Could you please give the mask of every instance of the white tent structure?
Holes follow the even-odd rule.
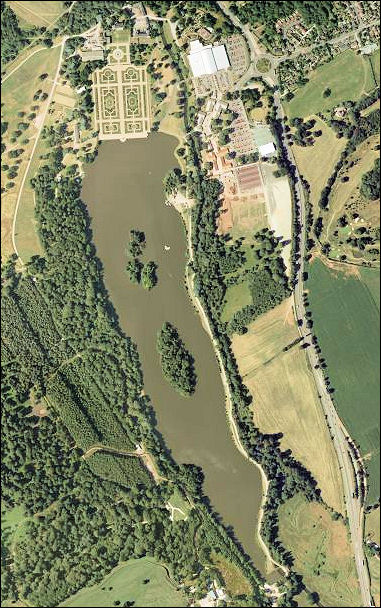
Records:
[[[224,45],[213,46],[211,45],[203,46],[199,40],[190,41],[190,52],[188,55],[188,60],[194,77],[213,74],[220,70],[228,68],[230,65],[226,50]]]
[[[276,149],[274,143],[270,142],[263,145],[259,146],[259,153],[261,157],[266,157],[271,155],[275,153]]]

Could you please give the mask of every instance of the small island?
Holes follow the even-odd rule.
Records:
[[[146,245],[146,241],[144,232],[134,229],[130,231],[129,242],[126,251],[126,253],[129,259],[126,265],[126,271],[131,282],[137,284],[141,284],[145,289],[150,290],[156,285],[158,280],[157,275],[157,265],[155,262],[151,261],[144,263],[140,260],[140,258]]]
[[[193,394],[196,388],[197,378],[194,367],[194,359],[187,349],[182,341],[176,328],[168,322],[165,322],[158,333],[157,342],[157,347],[160,357],[163,374],[170,384],[174,388],[183,396],[189,396]]]

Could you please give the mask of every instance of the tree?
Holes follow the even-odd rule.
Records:
[[[331,93],[332,92],[330,88],[326,88],[323,93],[323,97],[326,98],[330,97]]]
[[[156,275],[157,266],[155,262],[151,261],[146,263],[143,268],[141,272],[141,282],[144,288],[148,290],[152,289],[157,283],[157,273]]]

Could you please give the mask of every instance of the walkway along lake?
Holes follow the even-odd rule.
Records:
[[[82,196],[88,206],[97,253],[103,264],[105,282],[119,319],[123,331],[137,343],[144,374],[145,390],[150,397],[157,415],[158,427],[177,462],[193,463],[202,467],[205,476],[204,489],[213,506],[221,515],[225,523],[232,526],[247,553],[252,557],[257,568],[263,571],[265,564],[264,554],[258,543],[256,529],[262,494],[260,471],[239,453],[232,439],[226,418],[224,392],[213,347],[187,294],[184,282],[186,258],[186,237],[181,217],[173,208],[165,205],[162,180],[167,171],[177,165],[174,155],[176,139],[163,134],[151,134],[148,139],[125,142],[102,142],[96,162],[86,168]],[[198,381],[195,393],[191,398],[182,398],[163,378],[156,346],[156,336],[164,321],[169,321],[177,327],[187,347],[194,356]],[[153,260],[158,264],[158,284],[149,292],[130,282],[125,271],[127,259],[125,252],[131,228],[144,231],[147,243],[143,257],[144,261]]]

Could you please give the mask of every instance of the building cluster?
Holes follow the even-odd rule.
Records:
[[[132,3],[131,10],[134,18],[132,32],[132,37],[142,39],[141,42],[144,42],[144,39],[149,39],[150,37],[149,19],[144,6],[142,2]]]
[[[214,45],[210,44],[204,45],[199,39],[190,41],[189,50],[187,57],[190,68],[193,78],[196,95],[200,97],[208,95],[214,92],[218,92],[223,93],[231,89],[236,81],[245,71],[249,64],[249,57],[245,42],[242,36],[237,35],[233,35],[223,42]]]
[[[83,62],[104,60],[105,46],[111,42],[111,37],[103,32],[99,24],[83,35],[84,41],[78,52]]]

